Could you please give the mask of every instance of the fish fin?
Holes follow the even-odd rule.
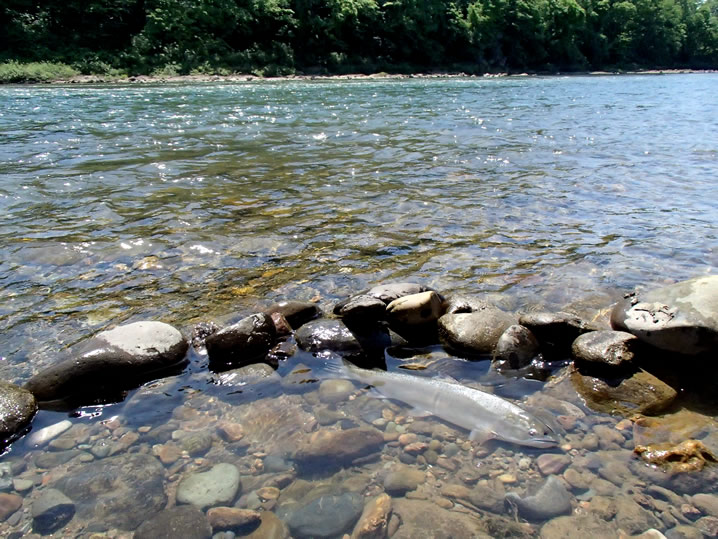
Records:
[[[418,408],[415,407],[408,412],[408,416],[409,415],[415,418],[419,418],[426,417],[432,415],[433,415],[432,412],[422,409]]]
[[[481,431],[476,429],[470,430],[469,440],[476,442],[480,445],[483,445],[486,441],[497,438],[496,432],[490,431]]]

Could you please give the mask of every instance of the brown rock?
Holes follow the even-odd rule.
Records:
[[[702,470],[707,462],[717,463],[718,460],[702,442],[697,440],[688,440],[676,445],[668,443],[651,445],[647,446],[637,445],[634,450],[644,461],[665,467],[672,472],[686,472]]]
[[[231,507],[212,507],[207,512],[207,518],[213,531],[219,531],[232,530],[250,524],[259,522],[261,517],[259,512],[254,510]]]
[[[167,442],[167,443],[153,447],[153,452],[160,460],[165,465],[170,465],[177,461],[182,455],[182,450],[174,442]]]
[[[373,428],[362,427],[343,430],[319,430],[313,433],[303,442],[295,453],[294,460],[300,464],[306,466],[319,465],[323,467],[330,465],[344,464],[349,463],[353,460],[370,454],[379,450],[384,445],[384,438],[383,433]]]
[[[266,486],[257,490],[256,492],[260,499],[265,500],[274,500],[278,499],[280,495],[280,491],[277,487]]]
[[[23,501],[22,497],[14,494],[0,493],[0,522],[4,521],[19,509],[22,505]]]
[[[285,539],[290,536],[287,526],[272,512],[268,511],[260,512],[260,518],[261,522],[259,527],[251,533],[249,535],[243,536],[243,539]]]
[[[583,364],[588,368],[602,369],[609,368],[623,368],[628,366],[633,360],[638,346],[640,342],[638,338],[629,333],[620,331],[603,330],[586,333],[580,336],[573,342],[571,351],[575,360]]]
[[[396,465],[384,479],[384,487],[387,492],[399,494],[403,494],[409,491],[416,489],[420,484],[424,482],[425,474],[423,471],[403,465]]]
[[[351,535],[351,539],[382,539],[387,537],[388,533],[388,527],[392,512],[392,500],[387,494],[383,493],[378,496],[368,501],[365,505],[362,514]]]
[[[536,462],[540,472],[544,475],[553,475],[562,473],[571,463],[571,459],[568,455],[558,454],[544,453],[537,458]]]
[[[486,525],[476,515],[446,510],[429,501],[421,500],[410,500],[401,498],[393,501],[394,513],[398,515],[402,524],[394,535],[392,535],[392,539],[414,539],[428,536],[446,538],[488,538],[488,531]],[[429,530],[435,530],[436,533],[427,534]]]
[[[220,436],[226,441],[231,443],[236,442],[240,440],[244,437],[244,432],[242,426],[238,423],[231,422],[227,421],[223,421],[218,424],[217,429]]]

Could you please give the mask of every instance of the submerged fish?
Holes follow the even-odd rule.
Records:
[[[393,372],[362,369],[343,361],[327,363],[327,370],[330,374],[338,377],[352,379],[371,386],[384,397],[401,401],[413,407],[412,415],[418,416],[434,415],[446,421],[469,430],[471,440],[483,442],[490,439],[495,439],[516,444],[541,448],[546,448],[558,445],[558,439],[552,428],[520,407],[498,396],[465,386],[455,381],[425,378]]]

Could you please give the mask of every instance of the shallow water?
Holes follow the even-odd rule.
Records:
[[[715,180],[718,134],[717,74],[698,75],[367,81],[295,81],[192,85],[0,87],[0,330],[3,336],[0,375],[19,384],[56,358],[59,351],[99,331],[130,320],[161,319],[189,334],[197,321],[229,321],[278,299],[313,299],[329,312],[334,301],[375,283],[402,280],[421,282],[443,291],[483,295],[510,311],[572,308],[589,319],[634,286],[654,286],[718,271],[718,227]],[[461,507],[485,523],[491,514],[512,519],[504,508],[487,510],[441,493],[445,484],[505,486],[520,491],[540,482],[536,451],[512,447],[462,448],[468,434],[431,421],[450,432],[418,431],[420,441],[437,440],[445,467],[413,461],[399,446],[385,445],[377,461],[360,463],[334,476],[317,478],[301,472],[267,472],[258,463],[271,455],[283,460],[313,427],[360,426],[398,415],[412,433],[406,407],[372,399],[361,392],[335,406],[319,402],[316,383],[293,383],[290,372],[313,358],[298,355],[278,368],[284,381],[236,389],[214,383],[200,352],[184,374],[134,391],[123,404],[80,410],[66,450],[16,443],[2,460],[28,463],[17,475],[40,483],[21,493],[27,506],[58,475],[76,473],[83,462],[165,450],[188,432],[202,431],[212,441],[209,448],[164,464],[162,484],[170,499],[181,475],[221,462],[236,463],[244,477],[240,505],[253,506],[245,498],[279,473],[332,483],[348,482],[361,495],[380,493],[386,469],[401,460],[429,474],[419,497],[454,513]],[[573,467],[595,475],[597,460],[614,460],[629,470],[619,480],[572,491],[576,511],[591,511],[592,496],[645,496],[646,479],[633,459],[631,432],[621,431],[622,442],[594,428],[619,421],[590,411],[559,382],[544,386],[492,376],[485,361],[469,365],[431,349],[429,373],[455,370],[465,382],[477,381],[511,398],[552,396],[577,407],[575,425],[565,434]],[[122,521],[90,508],[79,512],[64,532],[70,535],[130,527]],[[247,432],[240,447],[216,434],[217,422],[241,422]],[[284,485],[279,500],[260,503],[281,516],[302,489]],[[27,531],[31,517],[26,513],[1,525],[3,532]],[[48,473],[36,459],[76,450]],[[64,420],[68,415],[41,412],[32,429]],[[673,522],[666,516],[652,527],[668,530]],[[493,523],[492,535],[516,534]],[[608,519],[612,532],[620,527],[616,516]],[[111,446],[112,457],[95,448]]]

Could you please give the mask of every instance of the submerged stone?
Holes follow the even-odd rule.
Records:
[[[562,515],[570,514],[572,509],[571,502],[572,497],[563,484],[556,475],[550,475],[538,489],[535,494],[521,498],[516,492],[510,492],[506,494],[505,499],[508,504],[516,508],[520,516],[532,521],[542,521]]]
[[[718,463],[718,458],[699,440],[687,440],[678,444],[664,443],[649,445],[636,445],[634,452],[647,462],[651,464],[660,466],[667,471],[676,472],[685,472],[700,471],[708,463]]]
[[[35,398],[31,392],[27,390],[10,383],[0,381],[0,450],[22,433],[32,420],[37,411],[38,407]]]
[[[233,464],[225,463],[219,463],[206,472],[200,472],[190,473],[181,480],[177,489],[177,503],[190,504],[200,508],[210,507],[220,505],[225,505],[232,502],[241,486],[239,470]]]
[[[52,533],[66,525],[73,517],[75,513],[75,503],[63,493],[57,489],[50,488],[43,491],[37,499],[33,502],[32,506],[33,528],[40,533],[44,535]]]
[[[212,530],[203,512],[193,506],[184,505],[162,510],[150,519],[145,522],[135,531],[133,539],[175,539],[181,537],[185,539],[210,539],[212,535]]]
[[[540,348],[539,342],[530,330],[524,326],[515,324],[508,327],[501,335],[496,345],[493,357],[494,365],[499,369],[519,369],[529,365],[534,358],[538,355]]]
[[[392,513],[392,500],[387,494],[383,493],[366,501],[361,515],[351,535],[351,539],[382,539],[387,537],[389,521]]]
[[[345,532],[349,531],[357,520],[363,509],[363,497],[359,494],[351,492],[346,492],[337,495],[331,494],[318,497],[309,501],[280,507],[279,515],[288,525],[293,535],[298,538],[329,538],[340,537]]]
[[[711,275],[681,282],[665,287],[643,293],[639,296],[628,298],[615,306],[611,314],[611,325],[616,329],[632,333],[642,340],[660,349],[687,355],[694,355],[718,349],[718,275]]]
[[[310,468],[317,467],[323,468],[348,464],[358,458],[363,457],[380,450],[384,443],[384,435],[376,429],[367,427],[360,427],[343,430],[333,430],[325,429],[316,431],[303,441],[294,455],[294,459],[299,465]]]

